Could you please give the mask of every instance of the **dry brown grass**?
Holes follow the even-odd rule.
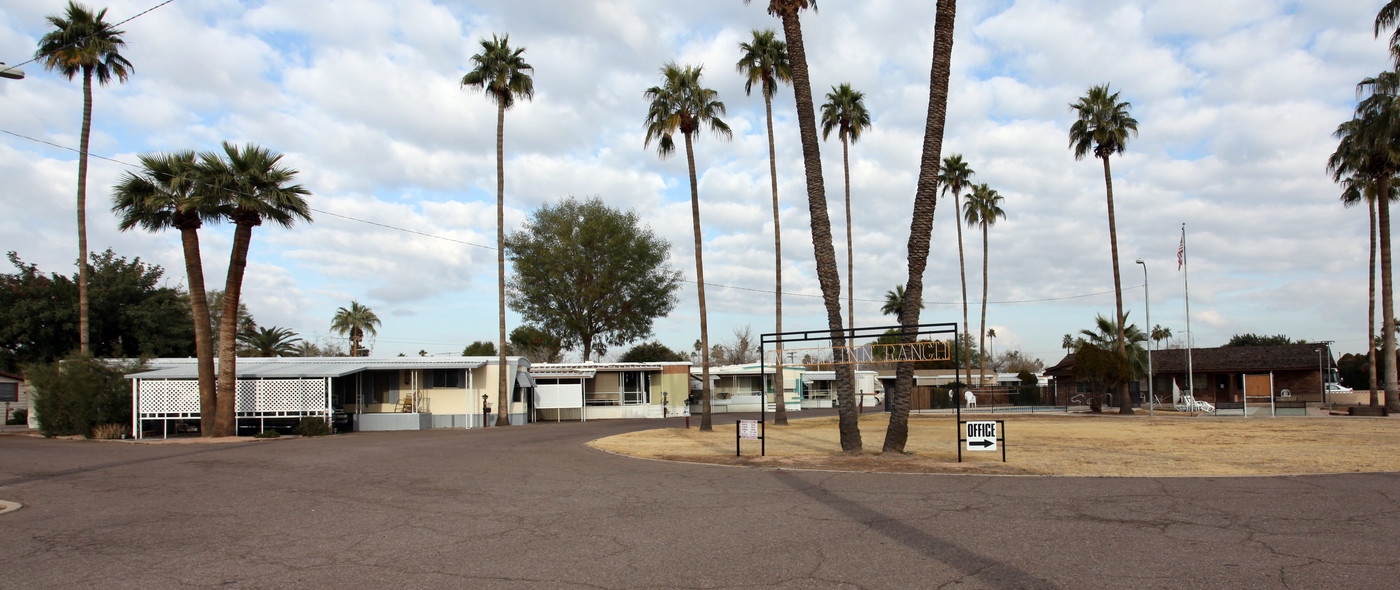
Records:
[[[1007,463],[1000,463],[1001,452],[963,452],[964,463],[957,462],[955,417],[948,415],[916,415],[910,417],[910,434],[905,456],[883,456],[876,453],[883,441],[888,415],[876,414],[861,418],[861,428],[867,452],[853,456],[840,452],[836,417],[794,419],[789,426],[767,428],[767,457],[759,457],[759,441],[743,441],[744,457],[735,457],[735,426],[731,420],[718,420],[713,433],[702,433],[697,429],[660,429],[630,433],[592,441],[593,447],[624,455],[679,461],[778,468],[800,468],[882,472],[1026,474],[1097,476],[1201,476],[1400,471],[1400,422],[1387,418],[1319,417],[1234,418],[1226,417],[1079,415],[975,415],[973,419],[1005,419]]]

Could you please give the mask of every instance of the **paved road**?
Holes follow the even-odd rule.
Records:
[[[581,445],[590,438],[677,422],[673,420],[543,424],[482,430],[351,434],[327,438],[208,444],[140,445],[0,436],[0,499],[21,502],[24,508],[0,516],[0,588],[796,588],[1394,588],[1400,576],[1399,474],[1229,478],[1053,478],[798,472],[665,463],[613,456]]]

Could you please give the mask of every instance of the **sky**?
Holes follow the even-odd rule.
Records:
[[[468,342],[496,339],[495,160],[496,107],[482,93],[460,85],[483,38],[506,33],[534,68],[535,96],[505,114],[505,224],[513,232],[537,209],[573,194],[634,211],[671,245],[671,263],[693,282],[695,269],[686,162],[644,146],[645,89],[658,84],[665,62],[703,65],[704,81],[726,105],[733,138],[702,135],[695,142],[711,343],[724,343],[746,325],[756,334],[773,331],[773,217],[762,97],[745,95],[735,64],[754,29],[782,28],[761,2],[699,0],[338,1],[175,0],[121,25],[134,72],[127,83],[95,88],[87,199],[89,246],[164,266],[169,286],[185,287],[179,233],[120,232],[110,210],[110,189],[143,153],[217,149],[222,141],[258,144],[281,153],[309,191],[314,223],[255,228],[242,296],[259,325],[286,327],[311,340],[329,341],[331,316],[356,299],[381,318],[373,354],[458,354]],[[1343,209],[1324,163],[1336,146],[1334,131],[1355,109],[1355,83],[1389,67],[1385,43],[1371,34],[1380,0],[996,0],[961,3],[957,16],[944,156],[960,152],[982,182],[1002,194],[1006,216],[987,231],[986,326],[995,330],[994,353],[1017,349],[1050,365],[1062,358],[1061,339],[1112,313],[1114,303],[1103,167],[1095,158],[1076,161],[1067,143],[1073,102],[1093,85],[1109,83],[1139,121],[1139,133],[1111,160],[1124,305],[1133,323],[1145,324],[1144,291],[1150,290],[1150,322],[1186,336],[1185,291],[1176,253],[1186,227],[1193,344],[1216,347],[1240,332],[1334,341],[1337,354],[1365,350],[1369,219],[1364,208]],[[801,19],[816,102],[840,82],[863,92],[873,124],[850,149],[856,326],[892,325],[879,311],[886,292],[907,281],[906,246],[928,101],[935,3],[897,0],[824,1]],[[74,273],[76,167],[82,112],[82,85],[30,62],[23,80],[0,80],[0,247],[49,272]],[[814,263],[803,165],[792,88],[782,88],[773,103],[781,213],[784,329],[823,329],[827,325]],[[939,199],[925,284],[924,322],[961,321],[957,218],[950,196]],[[30,59],[60,0],[0,0],[0,60],[13,65]],[[846,311],[846,241],[841,146],[835,134],[821,144],[822,165]],[[687,352],[700,335],[695,283],[687,282],[672,314],[655,322],[654,338]],[[205,279],[212,288],[223,285],[233,229],[227,224],[200,230]],[[963,228],[971,330],[979,330],[984,262],[981,231]],[[106,18],[115,23],[154,7],[159,0],[112,0]],[[509,311],[508,330],[523,322]]]

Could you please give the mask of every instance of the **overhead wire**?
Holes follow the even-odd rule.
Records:
[[[121,21],[110,25],[114,28],[126,23],[168,4],[175,0],[164,0],[163,2],[151,7]],[[8,67],[15,68],[37,61],[39,58],[37,55],[25,61]]]

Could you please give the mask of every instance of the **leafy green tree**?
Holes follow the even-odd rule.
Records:
[[[27,373],[27,378],[34,390],[33,400],[41,432],[47,437],[77,435],[92,438],[94,427],[107,424],[129,425],[132,421],[131,385],[124,379],[124,374],[140,370],[140,363],[125,363],[109,366],[84,353],[74,352],[61,362],[56,360],[32,366]]]
[[[350,357],[368,356],[368,350],[362,355],[360,346],[366,334],[375,335],[381,322],[372,309],[367,306],[359,304],[357,300],[352,300],[351,306],[339,308],[333,317],[331,327],[332,331],[348,337],[350,344]]]
[[[1119,93],[1111,92],[1108,84],[1091,87],[1085,96],[1069,106],[1076,111],[1077,116],[1069,131],[1069,144],[1077,161],[1091,154],[1102,160],[1104,173],[1116,307],[1116,326],[1125,324],[1123,306],[1110,161],[1110,156],[1124,152],[1129,135],[1137,135],[1137,120],[1129,115],[1130,103],[1118,99]],[[1134,414],[1125,383],[1119,390],[1119,406],[1121,414]],[[1117,347],[1120,355],[1125,355],[1126,341],[1124,335],[1120,333],[1117,339]]]
[[[473,357],[484,356],[497,356],[498,352],[497,348],[493,342],[487,341],[475,341],[465,347],[461,356],[469,356]]]
[[[496,154],[497,158],[497,222],[499,366],[503,368],[507,366],[505,355],[507,346],[506,321],[506,283],[505,258],[507,249],[504,225],[504,170],[503,131],[505,111],[513,106],[517,98],[532,100],[534,94],[533,79],[530,73],[534,68],[523,59],[524,47],[510,48],[508,34],[502,37],[493,34],[492,40],[480,39],[481,52],[472,56],[474,68],[462,77],[461,85],[481,89],[497,106]],[[504,402],[509,392],[507,371],[501,369],[498,373],[498,398],[499,417],[497,425],[509,426],[509,403]]]
[[[541,328],[533,325],[526,324],[518,326],[511,331],[509,339],[509,354],[523,356],[534,362],[542,362],[546,363],[562,361],[563,342],[560,338]]]
[[[193,150],[166,154],[144,154],[140,156],[141,168],[139,172],[126,172],[112,191],[112,211],[120,216],[119,229],[125,231],[138,227],[154,232],[173,228],[180,231],[189,289],[189,299],[193,320],[200,396],[201,432],[203,436],[212,436],[214,431],[215,405],[215,376],[213,332],[216,328],[211,320],[209,299],[206,292],[197,230],[205,223],[217,223],[230,213],[225,206],[211,200],[199,174],[198,160]]]
[[[237,339],[243,347],[240,351],[240,355],[256,357],[282,357],[299,356],[298,344],[304,341],[288,328],[275,327],[263,327],[240,333]]]
[[[222,321],[225,298],[224,291],[220,289],[208,290],[206,295],[207,305],[210,312],[209,322],[213,349],[217,352],[219,345],[219,332]],[[256,330],[257,326],[256,320],[251,314],[245,303],[240,301],[237,307],[235,322],[236,330],[239,333]]]
[[[979,226],[982,231],[984,249],[983,260],[982,315],[979,327],[979,349],[986,349],[985,340],[987,336],[986,321],[988,281],[988,229],[998,218],[1005,219],[1005,213],[1001,206],[1004,198],[984,183],[974,187],[972,193],[966,203],[963,215],[968,226]],[[985,374],[985,354],[980,369],[982,374]]]
[[[1295,344],[1305,344],[1306,340],[1294,340],[1285,335],[1281,334],[1270,336],[1251,333],[1246,333],[1242,334],[1234,334],[1224,346],[1275,346]]]
[[[956,6],[956,0],[938,0],[936,4],[928,105],[918,180],[916,186],[909,236],[906,249],[908,261],[905,310],[901,317],[904,323],[919,324],[919,307],[922,301],[923,275],[926,270],[938,193],[941,151],[946,118]],[[890,399],[890,418],[882,451],[886,453],[903,453],[908,436],[908,420],[914,368],[902,363],[896,368],[896,388]],[[915,335],[904,336],[911,343]]]
[[[207,152],[201,154],[200,173],[217,191],[209,198],[231,209],[229,216],[235,225],[218,338],[218,375],[216,383],[216,436],[236,436],[235,398],[236,392],[236,338],[239,331],[236,320],[252,230],[267,220],[290,228],[298,220],[311,221],[310,209],[305,200],[310,193],[299,184],[291,184],[299,171],[281,164],[282,155],[252,143],[241,147],[229,142],[223,142],[223,153]]]
[[[1091,412],[1098,413],[1102,411],[1102,396],[1108,388],[1127,382],[1131,379],[1131,370],[1124,358],[1111,348],[1106,349],[1088,340],[1079,340],[1075,350],[1075,359],[1072,373],[1076,380],[1089,383],[1091,391],[1089,401]],[[1115,339],[1109,342],[1111,346],[1116,346],[1116,334]]]
[[[963,190],[972,186],[972,177],[976,174],[963,159],[961,154],[953,154],[944,158],[938,172],[937,184],[942,186],[942,192],[946,195],[951,193],[954,201],[954,223],[957,234],[963,318],[963,332],[969,334],[967,286],[962,231],[962,223],[960,217],[962,209],[960,197]],[[970,371],[963,380],[970,383]]]
[[[611,209],[598,197],[581,201],[572,197],[538,209],[522,229],[510,235],[509,255],[515,271],[508,281],[509,305],[531,323],[557,337],[563,348],[582,350],[585,361],[611,347],[649,336],[655,318],[665,316],[675,307],[681,274],[667,263],[670,244],[647,228],[634,212]]]
[[[840,297],[840,278],[836,262],[823,178],[812,90],[800,20],[800,12],[817,7],[815,0],[768,0],[768,13],[780,19],[788,50],[806,179],[811,231],[817,273],[827,313],[828,327],[833,335],[832,342],[833,350],[845,350]],[[838,399],[840,441],[844,453],[858,453],[862,448],[857,409],[855,404],[853,367],[842,360],[835,370],[835,387]],[[708,389],[708,374],[703,385]]]
[[[849,160],[848,153],[850,145],[856,143],[862,135],[863,131],[871,127],[871,117],[864,104],[864,93],[853,90],[849,83],[842,83],[826,95],[827,101],[821,108],[822,139],[827,140],[832,130],[836,130],[842,143],[845,196],[846,238],[848,249],[848,272],[847,277],[848,295],[847,310],[849,327],[855,327],[854,316],[854,296],[852,219],[850,189]]]
[[[689,175],[700,324],[702,379],[702,406],[701,431],[713,431],[710,405],[709,354],[707,314],[703,269],[702,238],[697,176],[693,148],[696,134],[704,128],[727,140],[733,133],[721,117],[726,114],[726,109],[717,92],[704,86],[702,82],[702,68],[698,66],[682,66],[669,61],[661,70],[664,84],[647,89],[644,94],[650,103],[645,121],[646,130],[644,145],[649,146],[655,140],[659,156],[664,159],[676,153],[674,135],[679,133],[684,141]]]
[[[759,84],[765,103],[766,125],[768,140],[774,223],[775,261],[775,333],[783,333],[782,314],[782,265],[780,210],[776,172],[776,158],[772,112],[772,97],[776,94],[778,82],[791,83],[791,67],[785,41],[776,38],[776,33],[771,28],[760,31],[754,29],[752,42],[739,44],[743,55],[735,67],[746,77],[745,88],[746,95],[750,94],[754,84]],[[784,404],[775,403],[774,425],[788,425]],[[777,355],[782,356],[782,343],[778,342],[775,349]]]
[[[119,51],[126,45],[121,36],[125,33],[105,21],[106,8],[94,13],[86,7],[70,1],[64,14],[46,17],[53,29],[42,37],[34,57],[48,70],[55,70],[71,80],[81,72],[83,79],[84,104],[80,141],[76,207],[78,234],[78,276],[79,342],[81,351],[89,352],[89,313],[86,218],[86,184],[92,112],[92,82],[94,77],[104,87],[114,78],[119,82],[127,81],[133,66]]]
[[[688,356],[675,351],[656,341],[640,343],[634,346],[625,352],[619,360],[625,363],[658,362],[683,362],[689,360]]]

